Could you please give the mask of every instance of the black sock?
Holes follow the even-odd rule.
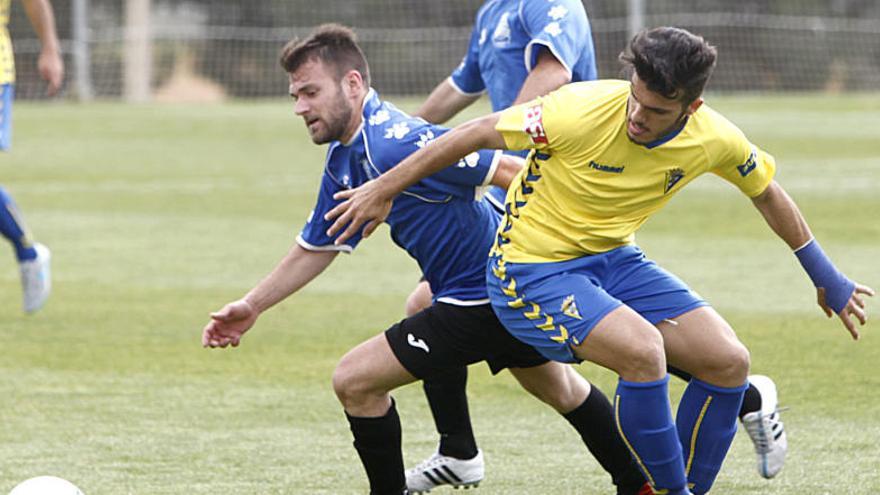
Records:
[[[406,486],[401,447],[401,426],[393,398],[392,403],[387,413],[380,417],[354,417],[345,412],[354,438],[354,445],[365,469],[370,485],[370,495],[399,495],[404,492]]]
[[[739,418],[742,419],[746,414],[761,410],[762,404],[762,399],[760,393],[756,387],[749,382],[749,386],[744,395],[743,401],[739,413]]]
[[[423,380],[423,388],[432,412],[435,424],[440,437],[440,443],[439,450],[440,454],[460,459],[470,459],[477,455],[477,447],[471,424],[466,393],[467,367],[459,367]]]
[[[612,477],[613,482],[617,487],[617,495],[635,495],[644,484],[645,479],[633,460],[631,455],[619,434],[614,417],[612,406],[604,394],[596,386],[591,386],[591,392],[583,403],[572,411],[563,415],[579,433],[588,449],[600,464]]]

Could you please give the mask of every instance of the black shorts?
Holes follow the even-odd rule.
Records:
[[[442,303],[436,303],[430,307],[394,325],[384,333],[395,356],[410,373],[422,380],[454,368],[486,360],[492,373],[496,374],[505,368],[521,368],[538,366],[549,361],[533,348],[510,335],[497,318],[489,304],[474,306],[459,306]]]

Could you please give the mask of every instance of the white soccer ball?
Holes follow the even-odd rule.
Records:
[[[9,495],[84,495],[80,489],[70,482],[61,478],[50,476],[39,476],[24,481],[13,488]]]

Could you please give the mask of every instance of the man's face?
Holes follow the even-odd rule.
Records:
[[[289,75],[289,92],[295,103],[294,110],[296,114],[303,117],[312,141],[316,144],[322,144],[342,139],[352,120],[353,108],[343,89],[342,82],[336,79],[335,72],[319,60],[314,59],[307,61]]]
[[[702,103],[702,98],[698,98],[686,107],[682,107],[682,103],[677,99],[670,99],[650,90],[645,83],[634,73],[631,82],[631,92],[628,99],[627,114],[627,135],[634,143],[646,144],[656,140],[668,134],[681,125],[684,119],[695,111]]]

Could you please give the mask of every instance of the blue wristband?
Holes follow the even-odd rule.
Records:
[[[804,246],[794,252],[816,288],[824,288],[826,304],[833,309],[835,313],[840,313],[846,306],[855,288],[855,284],[840,272],[836,268],[816,240],[814,238]]]

